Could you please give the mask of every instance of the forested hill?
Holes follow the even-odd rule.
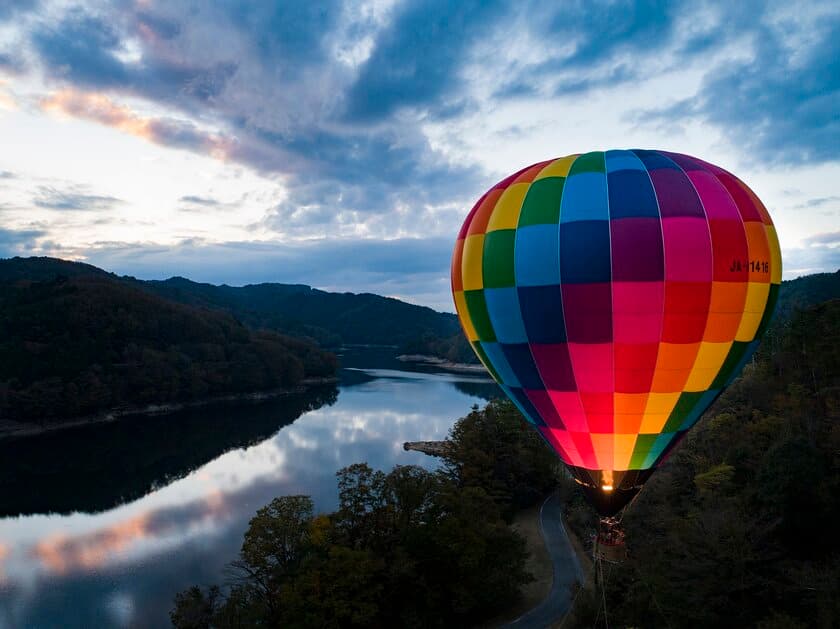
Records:
[[[823,273],[808,275],[792,280],[782,282],[780,292],[779,301],[777,306],[776,319],[788,319],[797,310],[801,310],[834,299],[840,298],[840,269],[832,273]]]
[[[455,315],[437,312],[432,309],[373,294],[335,293],[315,289],[305,285],[268,283],[236,287],[198,283],[178,276],[164,281],[142,281],[144,288],[167,298],[183,302],[227,310],[251,327],[281,330],[289,334],[312,337],[328,347],[343,344],[370,344],[400,345],[426,334],[445,338],[460,330]]]
[[[47,257],[31,257],[27,258],[15,257],[6,259],[0,259],[0,282],[6,283],[20,281],[37,282],[54,280],[59,277],[72,278],[85,276],[108,277],[118,280],[119,276],[88,264]]]
[[[144,281],[129,277],[120,277],[89,265],[50,258],[13,258],[0,261],[0,282],[19,280],[47,280],[62,276],[68,278],[86,276],[107,277],[127,283],[158,296],[185,304],[225,311],[253,329],[270,329],[294,336],[311,338],[327,348],[345,344],[379,344],[403,346],[425,336],[437,339],[450,337],[461,332],[455,315],[373,294],[333,293],[312,288],[306,285],[269,283],[237,287],[199,283],[180,277],[175,277],[162,281]]]
[[[94,267],[46,259],[0,260],[0,420],[36,421],[43,424],[117,408],[194,401],[216,396],[295,387],[306,377],[332,376],[336,368],[335,357],[310,343],[273,332],[251,330],[229,314],[177,303],[153,294]]]

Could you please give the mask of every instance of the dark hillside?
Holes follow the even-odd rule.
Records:
[[[118,276],[91,265],[83,263],[47,257],[31,257],[27,258],[16,257],[5,259],[0,259],[0,282],[15,282],[19,281],[34,282],[50,281],[59,277],[71,278],[76,277],[89,276],[118,278]]]
[[[832,273],[822,273],[805,276],[792,280],[782,282],[776,316],[777,319],[787,319],[798,309],[802,309],[834,299],[840,299],[840,269]]]
[[[336,365],[334,357],[306,342],[271,332],[253,332],[227,314],[175,303],[151,294],[92,267],[58,264],[48,261],[49,271],[60,273],[46,281],[18,279],[0,283],[0,418],[44,422],[99,412],[116,407],[191,401],[224,394],[234,394],[296,386],[304,377],[332,375]],[[38,271],[48,272],[37,261],[34,276],[43,277]],[[80,271],[74,277],[65,271]]]
[[[16,258],[0,260],[0,282],[31,281],[49,281],[58,278],[105,277],[120,281],[163,298],[192,306],[224,311],[251,328],[275,330],[288,335],[314,340],[324,347],[336,347],[342,344],[376,344],[401,346],[426,336],[434,339],[449,338],[461,332],[455,315],[373,294],[335,293],[318,290],[302,284],[265,283],[238,287],[194,282],[180,276],[161,281],[147,281],[117,276],[90,265],[51,258]]]
[[[280,330],[289,334],[312,337],[323,345],[356,344],[400,345],[425,334],[441,337],[450,336],[459,329],[455,315],[437,312],[432,309],[373,294],[335,293],[318,290],[305,285],[267,284],[248,285],[241,287],[217,286],[192,282],[183,278],[172,278],[164,281],[150,281],[141,283],[145,289],[173,300],[226,310],[251,327]]]

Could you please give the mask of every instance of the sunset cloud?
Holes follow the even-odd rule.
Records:
[[[43,111],[71,116],[91,121],[111,127],[128,134],[163,146],[186,149],[205,154],[218,159],[225,159],[232,151],[235,141],[221,135],[201,130],[191,122],[172,119],[147,117],[140,116],[127,107],[116,103],[105,94],[66,89],[44,97],[38,103]]]
[[[18,108],[17,100],[12,91],[6,87],[4,81],[0,79],[0,110],[4,109],[7,110],[14,110]],[[0,57],[0,65],[2,65],[2,60]]]

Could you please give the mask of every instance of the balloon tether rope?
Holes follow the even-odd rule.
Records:
[[[597,598],[598,581],[599,581],[598,575],[600,570],[600,587],[602,598],[602,606],[598,605],[598,612],[595,621],[595,626],[597,626],[601,613],[601,609],[603,608],[605,628],[609,629],[608,612],[606,596],[606,590],[609,572],[605,578],[604,571],[604,561],[600,558],[596,558],[595,565],[596,600]]]
[[[645,586],[648,591],[655,606],[660,615],[665,622],[666,626],[670,629],[672,626],[659,603],[652,588],[650,586],[644,576],[640,568],[637,567],[636,571],[640,579]]]

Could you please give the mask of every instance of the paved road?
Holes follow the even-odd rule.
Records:
[[[577,556],[566,533],[562,520],[562,509],[558,494],[554,492],[543,504],[540,511],[540,524],[543,537],[554,566],[554,570],[552,587],[547,597],[538,605],[515,620],[505,625],[500,629],[542,629],[560,621],[568,611],[572,600],[571,591],[572,585],[583,580],[583,573]]]

